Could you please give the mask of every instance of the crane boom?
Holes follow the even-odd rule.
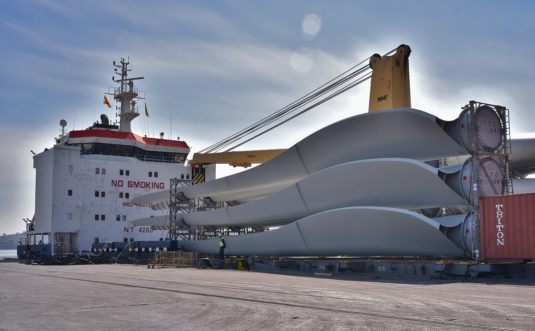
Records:
[[[270,150],[262,150],[240,151],[235,151],[215,153],[195,153],[189,163],[193,167],[208,164],[227,164],[236,167],[238,166],[243,167],[249,167],[253,164],[263,163],[268,161],[286,151],[286,149],[272,149]]]

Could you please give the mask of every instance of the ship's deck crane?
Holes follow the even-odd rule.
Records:
[[[194,154],[189,163],[192,167],[198,167],[210,164],[226,164],[236,167],[249,167],[253,164],[260,164],[268,161],[286,151],[286,149],[256,150],[242,151],[231,151],[235,148],[281,125],[330,99],[371,78],[369,106],[369,112],[380,110],[398,108],[411,108],[409,69],[409,58],[411,51],[409,46],[402,44],[394,50],[383,56],[375,54],[301,98],[258,122],[206,148],[200,152]],[[241,143],[236,143],[245,137],[267,126],[271,126]],[[298,112],[283,121],[283,116],[289,116],[293,112]],[[219,152],[222,148],[228,148],[224,152]],[[359,66],[367,61],[364,66]],[[227,147],[235,143],[233,147]]]
[[[236,167],[249,167],[253,164],[260,164],[268,161],[272,159],[287,150],[285,149],[272,149],[270,150],[261,150],[239,151],[231,151],[215,153],[195,153],[189,163],[192,166],[199,166],[209,164],[227,164]]]

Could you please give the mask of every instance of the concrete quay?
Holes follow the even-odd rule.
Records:
[[[482,330],[533,330],[535,326],[535,284],[531,283],[427,281],[369,280],[311,277],[230,270],[175,269],[149,269],[145,266],[125,265],[89,265],[55,266],[27,265],[11,262],[0,262],[0,330],[144,330],[151,329],[190,330]]]

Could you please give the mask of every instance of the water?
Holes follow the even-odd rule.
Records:
[[[0,259],[9,258],[17,258],[17,251],[16,249],[8,250],[1,250],[0,248]]]

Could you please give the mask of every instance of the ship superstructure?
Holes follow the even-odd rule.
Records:
[[[119,85],[110,94],[118,102],[119,114],[119,123],[113,125],[105,114],[101,116],[101,121],[84,130],[75,130],[65,133],[66,120],[61,121],[62,133],[54,146],[34,156],[34,166],[36,173],[35,217],[28,227],[27,245],[39,245],[45,255],[89,252],[94,242],[116,242],[166,239],[167,231],[154,230],[150,227],[133,227],[130,221],[136,218],[166,215],[166,211],[153,210],[150,203],[135,203],[130,200],[144,194],[161,191],[168,191],[171,178],[190,179],[192,169],[184,163],[191,148],[184,141],[159,138],[140,136],[132,132],[131,123],[139,114],[137,103],[139,93],[133,82],[144,77],[129,78],[129,61],[122,59],[119,64],[114,63],[117,78],[112,79]],[[215,172],[206,174],[208,178],[215,177]]]

